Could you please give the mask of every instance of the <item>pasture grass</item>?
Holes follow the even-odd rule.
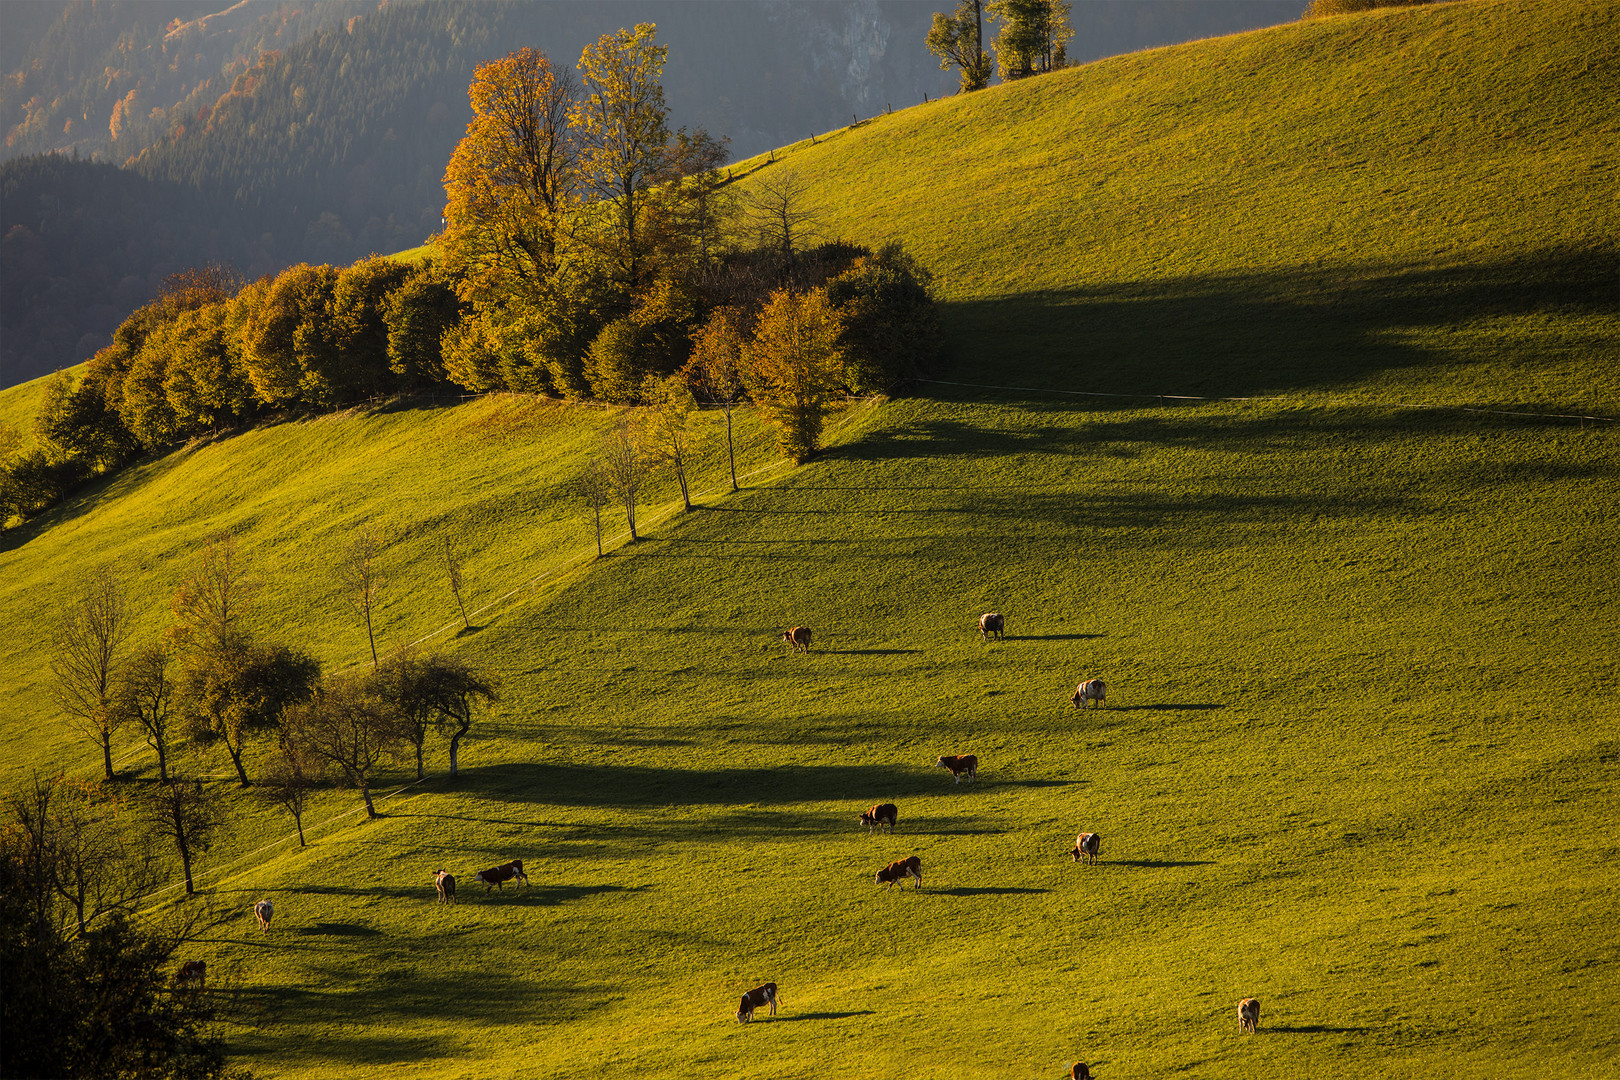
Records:
[[[1060,1076],[1079,1057],[1104,1077],[1602,1077],[1620,1055],[1620,882],[1615,535],[1620,436],[1612,422],[1546,416],[1614,416],[1614,6],[1471,0],[1284,27],[1124,57],[895,114],[777,153],[821,191],[827,231],[869,243],[898,236],[940,274],[949,365],[906,397],[851,407],[815,463],[756,477],[600,559],[574,565],[590,535],[567,485],[611,411],[505,399],[389,409],[251,430],[145,464],[5,540],[0,559],[8,787],[37,767],[91,761],[88,749],[58,736],[45,694],[39,612],[91,558],[120,560],[154,635],[186,561],[211,532],[235,528],[266,579],[261,628],[342,666],[366,654],[328,568],[360,522],[396,529],[383,640],[412,641],[452,618],[430,554],[442,530],[467,537],[473,588],[490,600],[551,567],[567,570],[496,604],[443,646],[500,670],[506,692],[449,779],[438,747],[424,784],[394,771],[380,821],[364,823],[352,792],[324,793],[309,849],[291,847],[286,819],[240,796],[236,833],[204,865],[208,899],[235,916],[198,950],[247,1012],[232,1048],[265,1077],[666,1075],[700,1077]],[[730,1016],[743,990],[778,982],[785,1010],[742,1027]],[[534,885],[485,897],[470,872],[522,857]],[[923,860],[925,888],[883,891],[870,875],[912,852]],[[895,836],[865,836],[855,816],[879,800],[901,807]],[[1110,682],[1108,708],[1075,713],[1066,696],[1092,675]],[[1082,829],[1104,835],[1102,864],[1076,867],[1063,855]],[[978,754],[981,781],[955,786],[936,756]],[[774,636],[794,622],[816,629],[812,655],[791,657]],[[981,644],[973,625],[987,609],[1007,614],[1007,640]],[[461,877],[462,904],[433,905],[432,870]],[[1236,1001],[1263,999],[1261,1033],[1237,1035]],[[259,895],[277,901],[277,925],[261,936],[247,909]],[[748,469],[771,461],[768,433],[749,420]]]

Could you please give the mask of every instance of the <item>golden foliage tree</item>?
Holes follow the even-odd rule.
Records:
[[[809,460],[819,446],[825,414],[841,385],[842,361],[838,348],[841,320],[823,289],[800,294],[783,289],[775,291],[760,315],[749,351],[745,374],[752,397],[766,419],[778,428],[778,442],[784,454],[798,464]]]

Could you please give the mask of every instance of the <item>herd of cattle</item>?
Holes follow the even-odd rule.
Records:
[[[877,870],[874,882],[889,889],[911,877],[917,890],[922,887],[921,858],[912,855]],[[473,881],[490,889],[502,889],[508,880],[526,886],[529,882],[521,860],[516,860],[473,873]],[[779,1003],[777,984],[768,982],[744,994],[736,1014],[737,1022],[748,1023],[757,1009],[767,1006],[774,1017]],[[950,771],[956,783],[976,781],[979,760],[974,754],[940,756],[935,765]],[[875,804],[858,817],[870,834],[886,826],[892,836],[898,817],[898,807],[892,803]],[[1093,708],[1106,705],[1107,686],[1101,678],[1079,682],[1070,700],[1077,709],[1091,701]],[[1077,836],[1075,845],[1068,853],[1073,862],[1096,863],[1100,857],[1101,835],[1085,831]],[[202,960],[184,961],[174,978],[176,986],[205,987],[206,965]],[[1240,1032],[1253,1034],[1259,1026],[1260,1000],[1246,997],[1238,1006]],[[798,626],[783,630],[780,638],[796,653],[809,654],[813,631],[806,627]],[[979,619],[980,640],[1004,639],[1005,618],[1001,613],[985,613]],[[439,903],[456,904],[456,878],[441,868],[433,873]],[[270,899],[260,899],[252,908],[261,930],[269,931],[274,912]],[[1074,1062],[1070,1080],[1090,1080],[1092,1074],[1084,1063]]]

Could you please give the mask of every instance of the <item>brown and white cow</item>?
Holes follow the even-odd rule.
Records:
[[[173,980],[176,987],[187,986],[194,986],[200,989],[206,989],[206,962],[201,960],[190,960],[182,963],[175,975]]]
[[[776,1015],[778,1006],[777,987],[774,982],[769,982],[744,994],[737,1012],[737,1018],[740,1023],[750,1022],[756,1009],[769,1003],[771,1015]]]
[[[876,873],[875,884],[884,884],[891,889],[893,884],[898,881],[902,884],[908,876],[916,879],[916,888],[920,889],[922,882],[920,858],[914,855],[902,860],[895,861]]]
[[[897,820],[897,808],[894,804],[887,803],[875,805],[860,815],[860,823],[868,827],[869,834],[875,829],[881,827],[886,824],[891,835]]]
[[[272,902],[267,898],[258,901],[254,906],[253,910],[261,930],[266,931],[270,929],[274,911]]]
[[[1094,864],[1100,853],[1100,834],[1088,832],[1079,834],[1074,847],[1069,853],[1072,861],[1090,862]]]
[[[454,904],[455,900],[456,880],[454,876],[439,868],[434,874],[439,903]]]
[[[1240,1027],[1240,1031],[1252,1034],[1257,1030],[1260,1013],[1260,1000],[1253,998],[1245,998],[1239,1003],[1238,1012]]]
[[[486,885],[486,893],[492,888],[504,888],[504,883],[514,879],[524,885],[529,883],[520,860],[514,860],[505,864],[492,868],[475,872],[474,877],[475,881]]]
[[[793,651],[809,654],[812,637],[812,631],[806,627],[798,626],[782,631],[781,640],[789,644]]]
[[[1079,683],[1071,700],[1076,708],[1082,708],[1087,700],[1094,702],[1094,708],[1098,705],[1105,706],[1107,687],[1102,679],[1091,679]]]
[[[977,766],[978,762],[975,755],[950,755],[937,758],[936,766],[945,768],[950,771],[959,784],[964,774],[970,783],[976,779]]]
[[[990,635],[994,635],[998,640],[1003,639],[1004,625],[1004,616],[999,613],[986,613],[980,616],[979,625],[982,640],[987,640]]]
[[[1071,1068],[1071,1080],[1092,1080],[1091,1074],[1087,1065],[1081,1062],[1076,1061]]]

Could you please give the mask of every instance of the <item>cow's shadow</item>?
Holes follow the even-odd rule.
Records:
[[[513,890],[494,890],[487,894],[465,891],[466,895],[475,898],[477,902],[517,904],[524,906],[549,906],[582,899],[595,895],[605,893],[646,891],[654,886],[648,885],[627,886],[614,884],[572,885],[534,885]]]
[[[1338,1026],[1314,1024],[1310,1025],[1274,1025],[1264,1026],[1260,1030],[1274,1033],[1293,1034],[1341,1034],[1364,1035],[1370,1034],[1372,1029],[1361,1026]]]
[[[1071,634],[1046,634],[1042,635],[1022,634],[1005,634],[1003,641],[1067,641],[1095,639],[1105,637],[1107,633],[1073,633]]]

